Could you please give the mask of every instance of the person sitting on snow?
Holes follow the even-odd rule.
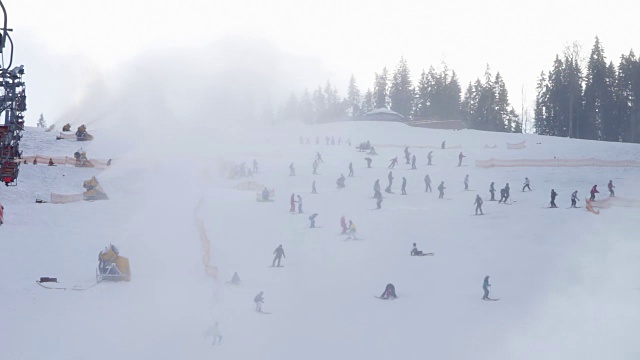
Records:
[[[240,284],[240,280],[239,276],[237,272],[234,272],[234,273],[231,279],[230,283],[233,285],[238,285]]]
[[[397,298],[396,291],[395,293],[395,288],[393,284],[389,283],[390,284],[387,284],[385,289],[380,298],[385,300],[389,299],[393,299]]]
[[[269,192],[267,188],[265,187],[262,192],[262,200],[265,201],[269,201]]]
[[[418,250],[417,247],[416,243],[413,243],[413,247],[411,251],[411,256],[422,256],[423,254],[423,252]]]

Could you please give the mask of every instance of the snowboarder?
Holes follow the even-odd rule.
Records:
[[[433,151],[430,151],[427,156],[428,162],[427,166],[428,165],[431,166],[432,164],[432,155]]]
[[[469,175],[467,174],[465,177],[464,182],[465,190],[468,190],[469,179]]]
[[[377,201],[376,202],[377,209],[381,209],[381,204],[383,200],[383,198],[381,192],[377,191],[374,197]]]
[[[265,187],[262,192],[262,200],[265,201],[269,201],[269,192],[267,188]]]
[[[352,177],[354,176],[354,174],[353,165],[351,161],[349,164],[349,175],[347,176]]]
[[[253,162],[253,167],[252,171],[254,174],[258,172],[258,163],[256,159],[254,159]]]
[[[317,151],[316,157],[316,161],[319,163],[324,163],[324,162],[320,153],[318,152]]]
[[[300,195],[297,195],[297,201],[296,201],[298,204],[298,213],[302,213],[302,199]]]
[[[530,192],[531,190],[530,185],[530,181],[527,176],[526,178],[525,176],[525,181],[524,185],[522,189],[523,193],[527,188]]]
[[[591,195],[590,200],[593,201],[595,200],[595,194],[600,192],[597,189],[597,185],[594,185],[591,190],[590,193]]]
[[[439,186],[438,187],[439,193],[439,197],[441,200],[444,196],[444,189],[446,189],[445,185],[444,187],[444,182],[443,180]]]
[[[579,200],[577,196],[578,191],[576,190],[572,193],[571,198],[571,206],[572,208],[576,208],[577,202]]]
[[[445,141],[443,141],[441,145],[441,149],[445,149]]]
[[[465,156],[466,157],[462,152],[460,152],[458,157],[459,159],[458,167],[462,166],[462,160]]]
[[[291,163],[289,167],[290,171],[290,176],[295,176],[295,172],[294,163]]]
[[[319,214],[315,213],[309,216],[310,224],[310,228],[315,228],[315,219],[318,215]]]
[[[505,196],[504,203],[506,203],[506,202],[510,196],[510,188],[509,183],[506,183],[504,190],[505,188]]]
[[[392,186],[393,180],[394,179],[392,171],[390,171],[388,175],[389,186],[388,187],[390,188]]]
[[[403,195],[407,195],[406,190],[406,184],[407,182],[405,177],[402,178],[401,193]]]
[[[367,167],[370,168],[371,168],[371,165],[372,159],[368,157],[366,158],[365,159],[367,163]]]
[[[424,179],[425,185],[425,192],[432,192],[431,185],[431,180],[428,174],[427,174]]]
[[[317,194],[316,186],[316,182],[315,179],[312,183],[312,189],[311,193],[313,194]]]
[[[551,198],[550,207],[553,208],[557,208],[557,205],[555,203],[555,199],[558,194],[556,193],[554,189],[552,189],[551,192]]]
[[[489,191],[490,191],[491,196],[490,201],[495,201],[495,193],[496,191],[494,186],[494,182],[491,182]]]
[[[212,345],[217,345],[221,344],[222,338],[221,334],[219,330],[219,326],[217,321],[216,321],[213,326],[211,330],[211,335],[213,336],[213,340]]]
[[[343,174],[341,174],[341,176],[337,179],[336,184],[337,182],[337,187],[338,189],[345,188],[345,178]]]
[[[237,272],[234,272],[234,273],[231,279],[230,284],[234,285],[238,285],[240,284],[240,280],[239,276]]]
[[[350,219],[349,221],[349,227],[347,233],[348,237],[347,235],[346,241],[347,240],[351,239],[358,240],[356,236],[356,226]]]
[[[475,205],[476,205],[475,211],[475,215],[478,215],[478,212],[480,212],[480,215],[483,215],[482,207],[483,201],[479,194],[478,196],[477,194],[474,204]]]
[[[395,288],[393,284],[387,284],[385,289],[381,296],[380,295],[380,299],[386,300],[391,299],[396,299],[397,297],[395,290]]]
[[[394,158],[390,159],[390,165],[388,167],[389,169],[393,169],[398,162],[398,160],[397,156]]]
[[[491,286],[489,282],[489,276],[487,275],[484,279],[482,289],[483,287],[484,294],[482,299],[485,300],[489,300],[489,287]]]
[[[412,154],[411,163],[411,169],[417,169],[416,164],[416,158],[415,153],[413,156]]]
[[[295,212],[295,194],[292,193],[292,194],[290,198],[290,212]]]
[[[264,292],[262,291],[257,295],[256,295],[254,299],[254,303],[256,304],[256,312],[262,312],[261,306],[264,302],[264,298],[263,296]]]
[[[342,235],[346,234],[347,230],[347,226],[345,216],[343,215],[340,219],[340,225],[342,230],[341,235]]]
[[[271,267],[275,267],[277,261],[277,267],[281,267],[281,260],[283,257],[286,258],[282,245],[279,245],[274,251],[275,256],[273,260],[272,265]]]
[[[501,200],[500,198],[499,203],[506,202],[506,189],[504,188],[500,190]]]
[[[615,188],[615,187],[612,182],[612,180],[610,180],[608,184],[608,189],[610,193],[610,197],[615,197],[615,194],[613,189]]]

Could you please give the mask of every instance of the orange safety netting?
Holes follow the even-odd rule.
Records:
[[[54,165],[64,165],[79,166],[75,158],[71,157],[56,157],[36,155],[34,156],[23,156],[23,161],[25,161],[29,164],[33,164],[34,160],[37,162],[35,164],[48,165],[50,160],[53,161]],[[81,167],[93,167],[99,169],[106,169],[112,163],[108,160],[96,159],[88,159],[87,165]]]
[[[522,141],[522,142],[514,144],[508,143],[507,144],[507,149],[524,149],[526,146],[526,141]]]
[[[640,161],[636,160],[606,160],[594,158],[580,159],[563,159],[559,158],[547,159],[499,159],[491,158],[486,160],[476,160],[476,166],[485,168],[498,167],[640,167]]]
[[[441,149],[441,147],[439,146],[423,145],[407,145],[385,144],[372,144],[372,146],[377,148],[380,147],[388,147],[403,148],[407,147],[412,148],[416,148],[435,149]],[[448,146],[444,149],[462,149],[462,145],[457,145],[455,146]]]
[[[84,197],[82,193],[76,194],[71,194],[69,195],[52,193],[50,195],[50,202],[56,204],[61,204],[73,202],[83,201]]]
[[[58,139],[76,140],[77,138],[78,137],[74,134],[70,134],[62,133],[62,132],[58,135]]]
[[[211,246],[210,241],[207,236],[203,221],[199,215],[200,210],[203,204],[203,200],[200,200],[195,210],[195,216],[196,226],[198,230],[199,236],[201,242],[203,255],[202,256],[202,260],[205,271],[207,275],[213,277],[217,282],[218,278],[218,268],[210,264],[211,258]]]

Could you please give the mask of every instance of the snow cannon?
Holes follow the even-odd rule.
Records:
[[[87,201],[100,200],[104,200],[108,199],[108,197],[99,183],[95,176],[88,180],[84,181],[83,187],[88,190],[83,193],[83,199]]]
[[[63,132],[67,132],[71,131],[71,125],[72,124],[68,123],[64,125],[62,129]]]
[[[88,159],[84,150],[79,150],[74,153],[75,165],[77,167],[94,167],[94,164],[90,161]]]
[[[89,134],[86,130],[86,126],[83,124],[79,126],[75,134],[76,136],[77,141],[88,141],[93,140],[93,136]]]
[[[96,282],[107,281],[131,281],[131,276],[130,267],[128,258],[119,255],[119,251],[114,245],[110,244],[110,246],[101,251],[98,258],[99,264],[96,273]]]

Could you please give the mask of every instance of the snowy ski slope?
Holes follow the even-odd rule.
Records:
[[[582,207],[592,185],[597,184],[604,199],[608,180],[613,180],[620,198],[640,200],[640,168],[477,168],[475,159],[562,158],[640,159],[638,145],[604,143],[525,135],[419,129],[400,124],[363,122],[221,131],[201,127],[176,135],[160,129],[136,139],[108,127],[91,132],[97,139],[93,142],[54,141],[55,134],[28,128],[23,140],[24,155],[70,155],[82,145],[90,158],[115,158],[109,170],[22,165],[18,187],[0,189],[0,201],[5,207],[5,225],[0,226],[0,267],[4,280],[0,290],[0,359],[593,359],[639,359],[636,335],[640,329],[640,282],[637,207],[612,206],[596,216],[582,209],[569,209],[571,192],[578,189]],[[58,277],[62,286],[90,285],[94,279],[98,252],[112,241],[131,262],[131,283],[102,283],[85,291],[46,290],[34,283],[41,276]],[[228,180],[219,171],[221,161],[250,164],[255,157],[261,171],[251,179],[276,190],[275,203],[257,203],[254,191],[233,190],[235,185],[248,179]],[[36,198],[47,199],[50,192],[75,194],[82,190],[82,181],[96,174],[111,200],[60,205],[35,203]],[[219,269],[219,282],[205,275],[194,213],[198,201],[205,201],[201,213],[211,244],[211,260]],[[445,139],[448,146],[462,145],[465,167],[456,167],[459,150],[434,150],[433,167],[425,166],[428,149],[410,149],[417,157],[417,171],[404,164],[403,145],[439,145]],[[499,191],[507,181],[511,185],[511,206],[484,201],[485,216],[473,216],[475,194],[487,200],[491,180]],[[386,188],[389,159],[398,155],[400,162],[394,171],[394,195],[386,194],[381,210],[374,210],[373,183],[377,178]],[[395,144],[401,147],[378,147],[372,169],[366,169],[365,154],[354,149],[359,142],[368,140],[374,144]],[[360,241],[343,241],[338,219],[343,215],[357,224]],[[273,250],[282,243],[287,257],[282,268],[270,268]],[[206,331],[218,320],[223,339],[221,346],[212,346]],[[302,195],[304,215],[288,213],[290,194]],[[394,284],[400,299],[393,301],[376,300],[388,282]],[[483,276],[491,275],[493,302],[481,301]],[[356,177],[346,179],[346,189],[338,190],[334,183],[341,173],[346,176],[352,160]],[[265,292],[264,315],[254,312],[253,298],[260,290]],[[434,257],[409,257],[412,242]],[[325,162],[313,176],[311,164],[319,150]],[[547,209],[551,188],[558,192],[558,209]],[[342,146],[323,145],[326,135],[343,138]],[[243,281],[237,288],[225,283],[236,270]],[[527,140],[525,150],[506,150],[506,142],[515,143]],[[428,172],[435,192],[425,194],[423,179]],[[447,188],[444,200],[439,200],[435,188],[443,180]],[[525,176],[531,179],[532,192],[520,192]],[[308,215],[318,213],[316,229],[309,229]],[[407,196],[399,196],[402,177],[407,177]],[[299,145],[300,136],[310,136],[312,145]],[[288,177],[290,162],[294,162],[298,176]],[[463,178],[470,175],[470,191],[464,191]],[[316,180],[319,194],[311,195],[311,181]]]

